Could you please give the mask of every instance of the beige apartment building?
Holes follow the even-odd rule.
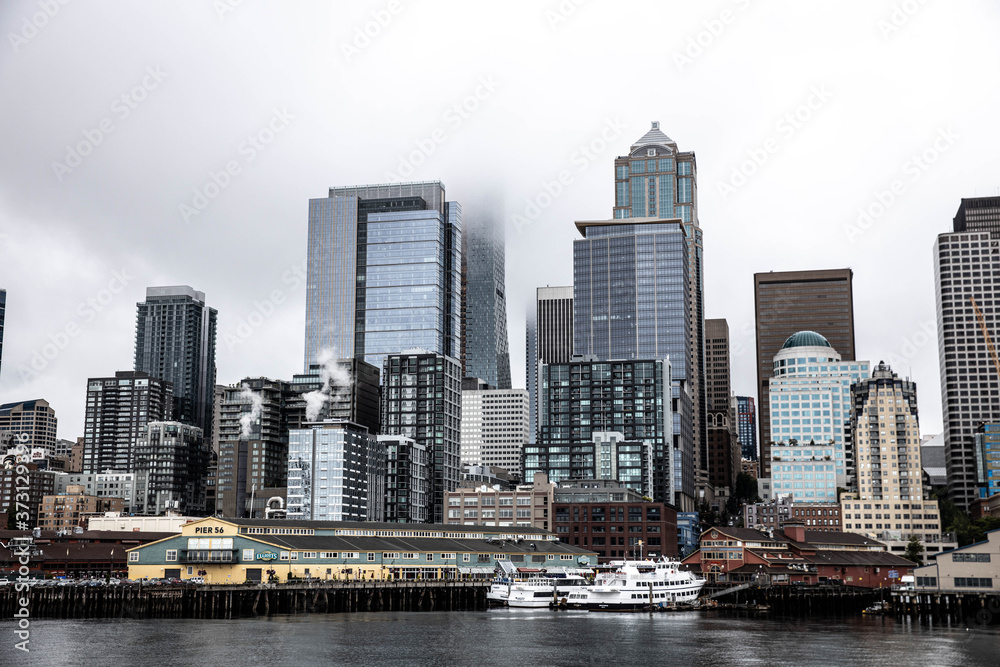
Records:
[[[517,526],[531,526],[549,531],[551,524],[551,513],[555,484],[550,482],[544,473],[536,473],[532,484],[517,485],[514,490],[505,491],[483,485],[473,488],[462,488],[446,493],[446,525]]]

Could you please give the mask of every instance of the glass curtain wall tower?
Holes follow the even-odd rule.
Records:
[[[680,152],[675,141],[661,131],[659,122],[653,121],[650,130],[631,146],[629,154],[615,159],[615,203],[612,216],[616,219],[654,218],[681,220],[687,251],[689,342],[685,364],[690,370],[685,377],[694,401],[692,414],[695,463],[700,478],[704,480],[708,466],[707,453],[702,446],[707,436],[705,414],[707,401],[704,380],[706,372],[703,283],[703,240],[698,217],[696,160],[694,151]],[[681,358],[671,355],[671,360],[676,372]]]
[[[464,233],[462,237],[462,336],[461,357],[463,376],[479,378],[495,389],[511,389],[511,380],[505,290],[505,241],[502,206],[491,198],[484,198],[465,208]]]
[[[308,369],[320,356],[357,357],[379,368],[385,356],[416,347],[451,356],[460,355],[461,265],[462,227],[460,205],[446,201],[444,184],[436,181],[330,188],[328,198],[310,199],[304,369]]]

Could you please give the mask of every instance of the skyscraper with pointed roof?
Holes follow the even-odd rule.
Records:
[[[690,334],[689,353],[685,364],[689,369],[687,377],[694,404],[692,414],[694,460],[699,482],[707,480],[707,453],[702,446],[707,436],[704,416],[706,408],[705,379],[706,374],[703,281],[703,239],[699,223],[697,203],[697,173],[695,153],[679,151],[676,142],[663,132],[658,121],[653,121],[650,129],[631,146],[628,154],[615,159],[615,199],[613,217],[617,219],[644,218],[672,219],[680,222],[684,230],[688,259],[688,315]],[[673,359],[674,368],[679,368],[678,359]]]

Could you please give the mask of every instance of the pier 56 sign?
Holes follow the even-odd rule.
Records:
[[[271,551],[264,551],[256,554],[256,560],[259,561],[270,562],[278,559],[278,554]]]

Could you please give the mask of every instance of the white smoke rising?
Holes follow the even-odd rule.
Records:
[[[330,402],[331,398],[340,399],[349,395],[353,382],[351,374],[337,363],[338,357],[335,350],[323,349],[318,355],[316,361],[320,366],[320,378],[322,385],[321,389],[308,393],[303,396],[306,403],[306,421],[316,421],[325,405]]]
[[[261,417],[263,403],[261,395],[251,390],[247,384],[243,382],[240,397],[243,401],[249,401],[251,405],[251,411],[240,416],[241,434],[241,439],[246,440],[250,439],[252,424]]]

